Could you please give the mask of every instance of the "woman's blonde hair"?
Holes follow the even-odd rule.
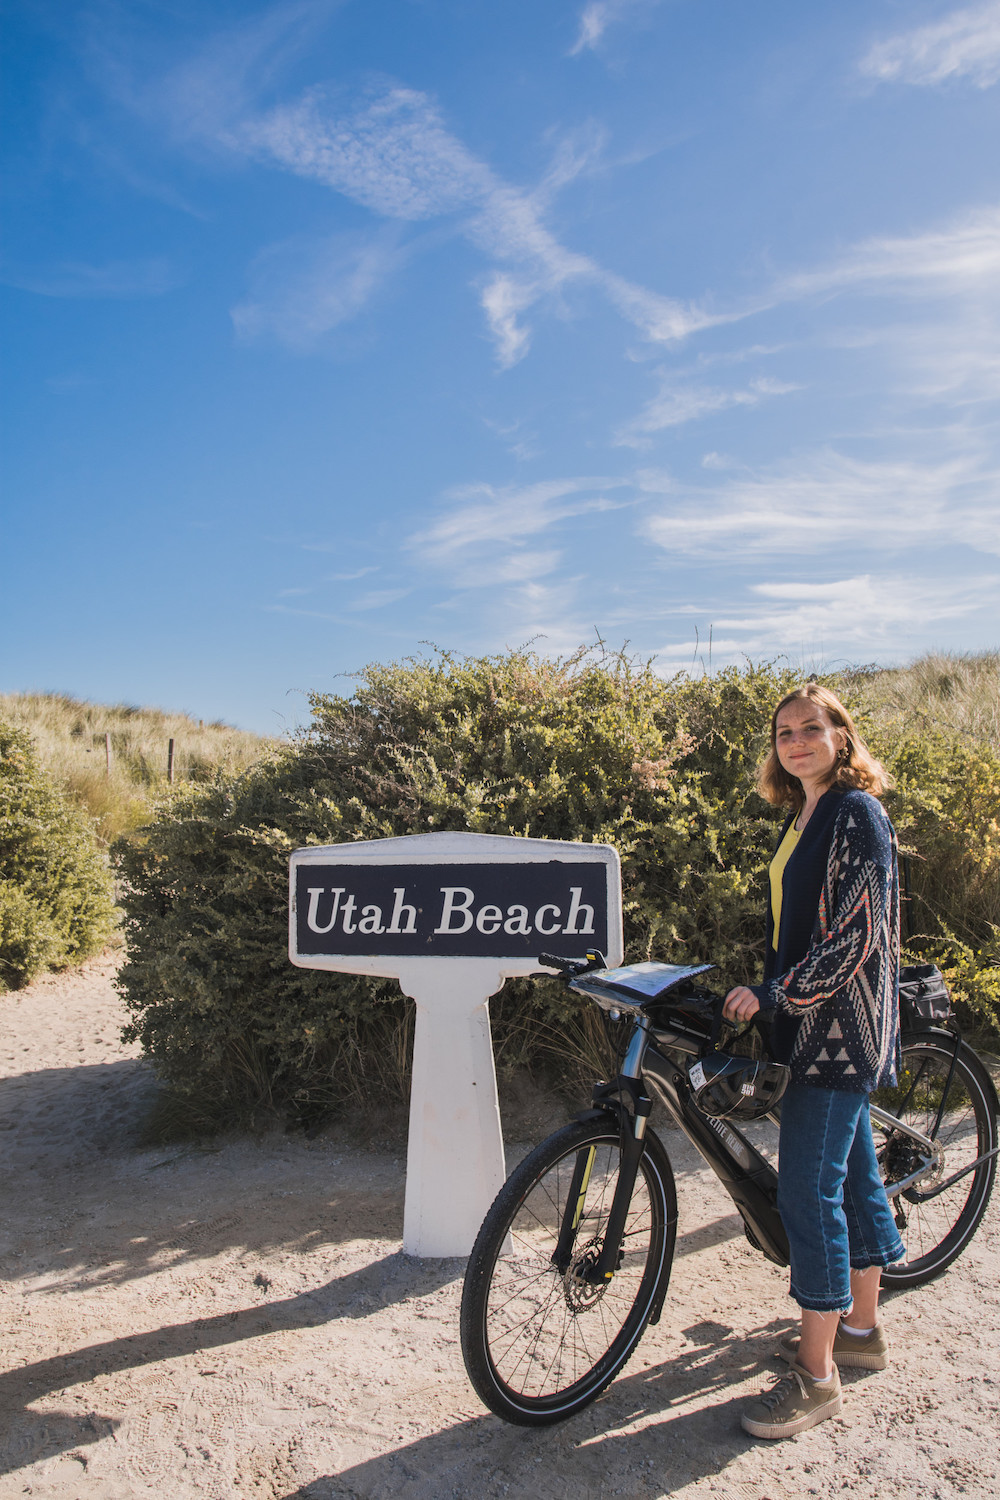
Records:
[[[776,748],[777,719],[780,712],[794,701],[809,700],[824,710],[834,725],[846,733],[846,742],[828,779],[826,789],[837,787],[861,789],[878,796],[894,784],[891,775],[872,754],[858,733],[849,712],[833,692],[811,680],[785,696],[775,707],[771,721],[769,754],[759,769],[757,781],[758,792],[771,804],[791,806],[797,812],[805,802],[801,781],[781,767]]]

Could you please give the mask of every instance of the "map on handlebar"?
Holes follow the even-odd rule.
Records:
[[[688,965],[674,965],[652,961],[647,961],[614,969],[590,970],[571,978],[568,983],[573,991],[584,994],[606,1009],[619,1009],[630,1006],[637,1008],[661,998],[670,990],[714,968],[712,964]]]

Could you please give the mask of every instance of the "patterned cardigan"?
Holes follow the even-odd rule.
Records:
[[[764,1011],[774,1011],[775,1056],[791,1065],[793,1080],[823,1088],[865,1093],[895,1080],[898,1063],[899,910],[896,836],[880,801],[862,791],[829,789],[820,800],[784,869],[778,949],[772,946],[773,926],[768,902],[767,955],[763,985],[752,987]]]

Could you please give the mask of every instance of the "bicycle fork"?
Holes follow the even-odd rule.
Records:
[[[649,1023],[642,1017],[638,1022],[617,1080],[612,1084],[599,1085],[594,1092],[595,1113],[604,1113],[614,1107],[621,1135],[621,1151],[617,1182],[601,1248],[595,1261],[582,1269],[583,1278],[590,1284],[603,1287],[612,1279],[621,1261],[626,1223],[639,1166],[645,1147],[645,1131],[652,1105],[642,1086],[642,1066],[648,1041]],[[572,1262],[575,1239],[583,1215],[596,1149],[592,1146],[578,1153],[557,1244],[550,1260],[561,1274],[565,1274]],[[625,1095],[629,1098],[631,1108],[625,1107]]]

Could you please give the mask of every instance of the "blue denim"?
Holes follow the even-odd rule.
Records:
[[[805,1310],[849,1312],[851,1305],[850,1270],[889,1265],[906,1255],[880,1177],[870,1125],[869,1095],[814,1087],[792,1081],[782,1097],[778,1179],[778,1206],[790,1243],[791,1295]]]

